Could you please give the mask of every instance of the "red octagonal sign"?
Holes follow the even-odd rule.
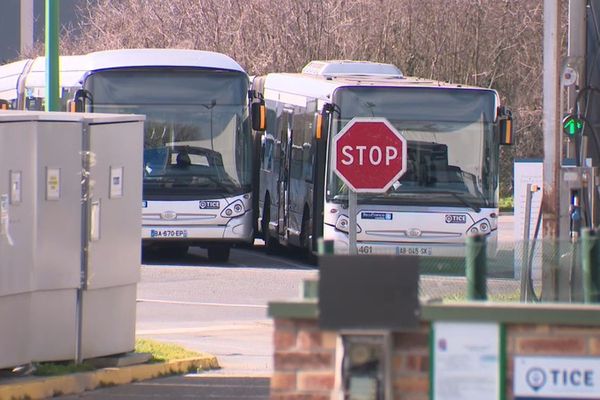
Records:
[[[407,166],[407,148],[406,139],[384,118],[353,118],[334,139],[334,171],[351,189],[357,192],[386,192],[391,185],[405,173]]]

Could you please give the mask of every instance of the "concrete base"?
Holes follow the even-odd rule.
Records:
[[[62,289],[64,290],[38,291],[32,293],[31,324],[32,329],[31,336],[32,361],[37,362],[75,360],[76,326],[76,289]]]
[[[31,329],[30,308],[31,310],[31,293],[20,293],[15,295],[0,296],[0,369],[7,368],[12,368],[20,365],[29,363],[31,360],[31,349],[29,345],[30,341]]]
[[[112,368],[129,366],[143,364],[149,361],[152,357],[152,353],[126,353],[128,354],[107,357],[103,357],[86,360],[86,364],[87,363],[97,368],[107,368],[112,367]]]
[[[136,295],[137,287],[136,283],[131,285],[85,290],[83,294],[83,323],[82,352],[83,360],[117,354],[132,352],[135,347]]]

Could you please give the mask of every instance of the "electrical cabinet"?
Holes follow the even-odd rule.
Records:
[[[3,322],[0,327],[0,369],[33,361],[49,361],[73,359],[79,353],[84,359],[130,351],[134,349],[136,293],[141,255],[141,225],[143,116],[128,115],[26,112],[0,112],[0,318]]]

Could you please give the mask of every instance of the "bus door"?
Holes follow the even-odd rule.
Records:
[[[280,132],[281,147],[278,192],[278,234],[287,238],[287,229],[289,218],[289,202],[291,155],[293,134],[292,123],[292,110],[283,110]]]

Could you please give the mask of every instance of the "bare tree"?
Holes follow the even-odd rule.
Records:
[[[273,71],[298,71],[308,62],[315,59],[358,59],[394,63],[408,75],[457,83],[494,88],[498,90],[504,102],[512,107],[517,123],[517,146],[502,152],[502,189],[505,194],[512,192],[511,173],[512,158],[542,155],[541,106],[542,30],[542,2],[534,0],[324,0],[317,2],[310,0],[180,0],[88,0],[80,10],[81,22],[78,36],[70,30],[62,34],[61,49],[63,54],[77,54],[106,49],[159,47],[190,48],[223,52],[233,57],[252,74],[262,74]],[[41,50],[40,45],[30,53]]]

